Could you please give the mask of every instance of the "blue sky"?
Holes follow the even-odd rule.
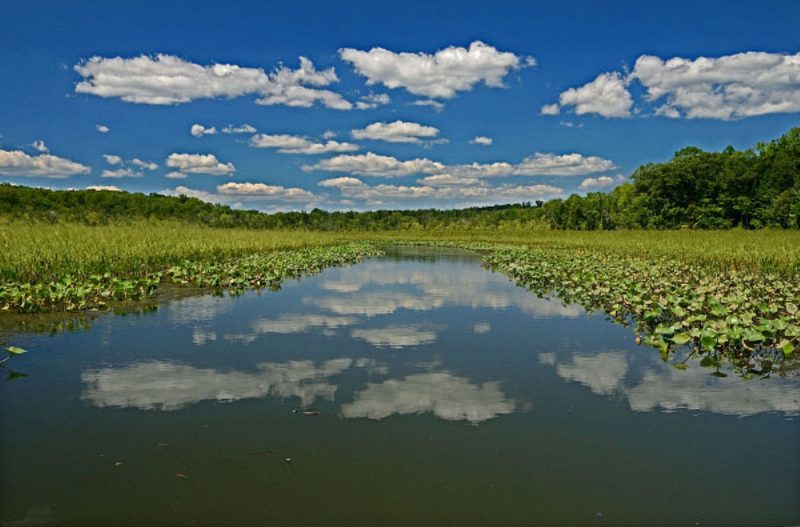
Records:
[[[718,150],[729,144],[741,149],[778,136],[800,123],[800,2],[328,2],[269,3],[265,2],[29,2],[5,1],[0,32],[0,181],[54,188],[113,187],[129,191],[183,193],[239,207],[267,210],[451,207],[543,199],[612,188],[644,162],[665,160],[687,144]]]

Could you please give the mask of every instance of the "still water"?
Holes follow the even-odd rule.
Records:
[[[3,335],[6,341],[30,350],[7,365],[29,375],[0,385],[0,525],[428,525],[792,525],[800,522],[800,379],[749,380],[713,377],[697,365],[683,372],[661,362],[657,353],[634,344],[631,332],[581,308],[539,298],[480,266],[480,260],[470,253],[405,248],[352,267],[331,269],[317,276],[286,284],[282,291],[236,297],[195,296],[167,302],[152,313],[125,316],[103,315],[85,331]]]

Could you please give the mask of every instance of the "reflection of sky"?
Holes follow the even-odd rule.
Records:
[[[360,339],[365,341],[376,347],[385,347],[398,348],[423,345],[433,343],[437,338],[437,333],[432,329],[423,325],[418,324],[414,325],[393,325],[379,328],[357,329],[352,331],[351,336],[356,339]]]
[[[204,369],[176,363],[158,361],[144,362],[118,368],[107,368],[83,372],[82,379],[86,386],[82,398],[97,407],[129,407],[143,409],[175,410],[205,400],[228,402],[271,395],[281,398],[299,397],[303,405],[310,405],[318,398],[333,400],[337,386],[324,381],[350,368],[353,364],[352,359],[333,359],[316,366],[309,360],[259,364],[256,372],[221,371],[213,369]]]
[[[265,310],[262,304],[251,304],[235,318],[235,300],[211,296],[188,298],[168,304],[164,311],[170,323],[191,327],[191,341],[195,346],[247,345],[258,339],[279,342],[278,350],[295,350],[288,358],[318,356],[321,350],[304,349],[306,335],[315,334],[315,343],[328,338],[337,352],[357,342],[371,346],[382,362],[367,358],[259,363],[251,371],[201,368],[177,362],[153,361],[84,372],[84,399],[97,406],[173,410],[202,401],[229,402],[247,398],[296,397],[307,406],[318,400],[340,400],[342,416],[380,419],[392,415],[430,413],[443,419],[477,423],[512,412],[518,404],[505,396],[495,378],[465,375],[466,358],[447,347],[471,341],[490,346],[505,339],[498,319],[485,311],[465,319],[465,312],[441,320],[430,311],[452,307],[479,309],[518,309],[519,331],[525,331],[524,318],[582,317],[582,308],[542,299],[508,282],[504,276],[488,272],[473,261],[421,262],[374,260],[356,266],[326,271],[307,292],[294,295],[286,305],[274,304]],[[541,367],[552,368],[554,382],[563,379],[585,387],[596,395],[622,397],[635,412],[689,410],[740,416],[771,412],[793,415],[800,414],[800,385],[790,380],[746,381],[733,377],[718,379],[696,365],[683,372],[659,361],[656,355],[631,355],[627,350],[592,353],[539,353]],[[361,379],[359,389],[351,396],[337,376],[347,371]],[[535,386],[529,386],[531,402],[536,403]],[[549,322],[540,324],[537,330],[549,330]],[[403,356],[413,356],[414,364],[406,364]],[[393,349],[408,349],[407,353],[392,353]],[[508,380],[514,382],[514,371],[508,371]],[[272,348],[264,345],[253,352]]]
[[[554,367],[559,377],[585,385],[593,392],[601,395],[620,393],[626,398],[632,410],[637,412],[689,410],[710,412],[741,417],[770,412],[792,415],[800,415],[800,383],[791,379],[754,379],[746,380],[733,376],[721,378],[710,375],[710,371],[694,364],[687,370],[679,370],[666,363],[653,361],[652,365],[644,367],[634,375],[627,355],[623,352],[606,352],[593,355],[573,354],[569,361],[560,361],[554,353],[539,354],[540,363]]]
[[[400,379],[390,379],[378,384],[370,383],[366,389],[356,394],[353,402],[342,406],[342,414],[347,418],[360,417],[378,420],[396,414],[400,415],[411,414],[430,413],[442,419],[453,421],[463,420],[475,424],[501,415],[513,413],[516,403],[506,397],[499,388],[499,383],[493,382],[478,384],[471,383],[466,379],[444,372],[414,374]]]
[[[318,366],[308,360],[258,364],[257,372],[223,371],[161,361],[143,362],[122,367],[86,371],[82,376],[85,387],[82,399],[97,407],[116,407],[172,411],[203,401],[232,402],[240,400],[270,396],[281,398],[299,398],[302,405],[308,407],[318,399],[333,401],[338,387],[333,378],[351,368],[359,369],[368,375],[387,375],[389,370],[386,365],[369,358],[327,360]],[[363,417],[371,419],[382,419],[391,415],[430,413],[444,420],[465,421],[474,424],[515,411],[515,403],[504,395],[497,382],[475,383],[447,372],[426,372],[378,383],[368,383],[367,388],[355,394],[352,402],[342,405],[341,412],[345,418]]]
[[[427,311],[446,306],[504,309],[515,307],[535,317],[578,317],[584,312],[578,305],[564,306],[558,301],[541,299],[521,288],[511,287],[503,276],[488,272],[477,264],[457,265],[428,265],[423,272],[418,268],[378,260],[364,263],[356,269],[340,270],[337,277],[323,280],[320,287],[335,294],[310,297],[306,299],[307,303],[336,314],[374,316],[391,314],[401,309]]]

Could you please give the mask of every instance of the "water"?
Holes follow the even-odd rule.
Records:
[[[7,364],[28,377],[1,383],[0,516],[3,525],[335,525],[390,524],[515,525],[786,525],[800,523],[800,383],[795,379],[750,380],[713,377],[697,365],[684,372],[661,363],[656,352],[634,345],[632,332],[577,307],[543,300],[484,269],[473,254],[400,248],[385,257],[287,284],[281,291],[230,298],[195,296],[167,302],[153,313],[125,316],[103,315],[86,331],[12,335],[6,340],[30,350]]]

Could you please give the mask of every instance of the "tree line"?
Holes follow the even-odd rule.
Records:
[[[80,222],[93,225],[141,219],[170,219],[213,226],[261,229],[303,229],[328,231],[492,228],[512,225],[517,227],[589,230],[695,228],[699,229],[746,228],[800,228],[800,126],[776,139],[741,152],[729,147],[720,152],[707,152],[695,147],[683,148],[665,163],[648,163],[638,168],[627,182],[606,193],[596,192],[543,202],[512,204],[451,210],[430,209],[329,212],[318,209],[306,212],[263,213],[251,210],[238,210],[184,196],[88,190],[58,191],[0,183],[0,215],[17,219],[52,222]]]

